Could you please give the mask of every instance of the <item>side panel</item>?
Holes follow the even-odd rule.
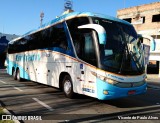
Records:
[[[96,76],[95,76],[91,73],[96,72],[96,67],[90,65],[83,62],[79,62],[77,68],[77,73],[79,73],[78,77],[77,75],[78,82],[77,83],[82,87],[78,89],[82,89],[82,94],[93,97],[97,98],[97,94],[96,81]]]
[[[75,60],[72,60],[73,58],[67,55],[63,54],[59,52],[46,50],[36,50],[38,51],[33,51],[28,53],[27,55],[29,56],[33,56],[37,55],[37,59],[34,61],[27,61],[26,64],[27,64],[26,68],[31,80],[34,81],[48,85],[54,86],[55,87],[59,87],[59,77],[61,72],[65,72],[70,74],[71,76],[73,72],[74,74],[75,69],[74,69],[76,64]],[[75,77],[70,77],[73,78]]]
[[[8,63],[7,68],[7,73],[11,75],[12,75],[13,69],[16,70],[18,68],[20,70],[20,74],[21,78],[24,78],[30,80],[29,74],[28,73],[25,68],[26,64],[27,63],[23,62],[24,57],[25,55],[21,53],[16,53],[18,54],[10,54],[6,56],[8,56],[7,59],[7,65]]]
[[[59,87],[59,77],[62,72],[68,73],[71,77],[73,82],[74,88],[75,86],[74,91],[77,93],[82,93],[82,90],[79,84],[77,84],[77,77],[79,74],[77,69],[78,61],[74,58],[65,54],[59,52],[46,50],[34,50],[36,51],[24,52],[26,53],[9,54],[8,56],[7,63],[8,61],[7,72],[8,74],[12,75],[12,68],[16,69],[19,68],[20,70],[20,74],[21,78],[23,78],[41,83],[48,85],[54,86],[55,87]]]
[[[14,61],[15,60],[14,55],[10,54],[8,54],[7,57],[7,73],[10,75],[12,75],[12,69],[15,65],[16,68],[16,63],[12,61]]]

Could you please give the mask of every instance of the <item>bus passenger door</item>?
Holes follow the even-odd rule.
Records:
[[[89,96],[94,97],[96,97],[96,76],[92,73],[96,73],[96,67],[95,67],[97,63],[96,56],[94,41],[92,37],[92,32],[86,32],[88,33],[83,33],[83,37],[81,41],[79,41],[79,47],[75,45],[77,44],[74,41],[75,48],[77,55],[79,58],[80,59],[79,64],[79,69],[80,75],[79,73],[80,77],[79,80],[81,84],[82,93]]]
[[[76,58],[79,60],[76,62],[76,66],[74,71],[73,69],[73,77],[76,84],[73,84],[75,90],[74,90],[75,92],[95,97],[96,94],[95,93],[96,77],[92,75],[92,73],[90,72],[95,71],[96,73],[96,68],[95,66],[97,65],[95,51],[95,46],[93,38],[93,30],[91,29],[79,29],[78,27],[82,25],[89,24],[90,22],[88,18],[86,17],[75,17],[77,18],[70,19],[66,21],[67,23],[70,34],[70,36],[72,39],[74,47],[73,49],[75,50],[76,56]]]

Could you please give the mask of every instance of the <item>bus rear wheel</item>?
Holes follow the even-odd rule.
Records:
[[[18,81],[21,81],[22,80],[20,76],[20,70],[18,69],[16,73],[17,77],[16,77]]]
[[[13,68],[12,73],[14,80],[17,80],[17,74],[15,68],[14,70]]]
[[[73,87],[72,81],[69,75],[65,75],[63,81],[63,91],[66,97],[71,98],[75,97],[74,96]]]

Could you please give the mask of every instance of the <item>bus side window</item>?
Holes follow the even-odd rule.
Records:
[[[51,47],[56,47],[61,48],[67,50],[68,48],[68,44],[66,35],[64,29],[63,24],[59,24],[57,25],[56,25],[52,27],[51,26],[50,33],[50,37],[51,35],[50,41]]]
[[[84,37],[81,35],[75,35],[74,37],[73,35],[74,43],[73,41],[75,49],[77,55],[81,60],[83,55],[84,49]]]
[[[84,58],[84,62],[85,61],[95,66],[96,66],[96,59],[95,48],[92,36],[92,33],[88,33],[84,34],[85,39],[84,44],[84,53],[82,54],[84,54],[82,58],[83,60]]]
[[[91,31],[90,33],[85,33],[80,36],[77,36],[77,40],[74,40],[74,46],[78,57],[83,60],[95,66],[96,66],[96,59],[95,48],[92,36],[92,35]]]
[[[95,47],[92,36],[92,31],[87,29],[86,29],[82,31],[83,30],[78,29],[78,26],[85,25],[83,24],[88,24],[89,22],[88,18],[84,17],[80,17],[82,18],[75,18],[67,21],[67,22],[71,36],[72,36],[72,40],[74,45],[74,48],[78,57],[79,58],[86,62],[87,62],[95,66],[97,65],[96,58]]]

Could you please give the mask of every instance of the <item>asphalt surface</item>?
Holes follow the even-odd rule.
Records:
[[[19,116],[37,116],[43,120],[38,122],[79,122],[84,122],[88,123],[89,122],[93,123],[106,122],[132,123],[134,122],[138,123],[140,122],[151,123],[155,122],[159,123],[160,119],[160,78],[158,78],[158,75],[148,75],[147,81],[148,85],[148,90],[146,94],[113,100],[103,101],[98,100],[90,97],[79,95],[74,99],[69,99],[64,96],[63,92],[55,88],[40,84],[35,82],[29,81],[24,81],[20,82],[13,80],[14,79],[5,72],[7,71],[0,69],[0,102],[1,106],[5,108],[14,115]],[[37,122],[35,121],[21,120],[20,122]]]

